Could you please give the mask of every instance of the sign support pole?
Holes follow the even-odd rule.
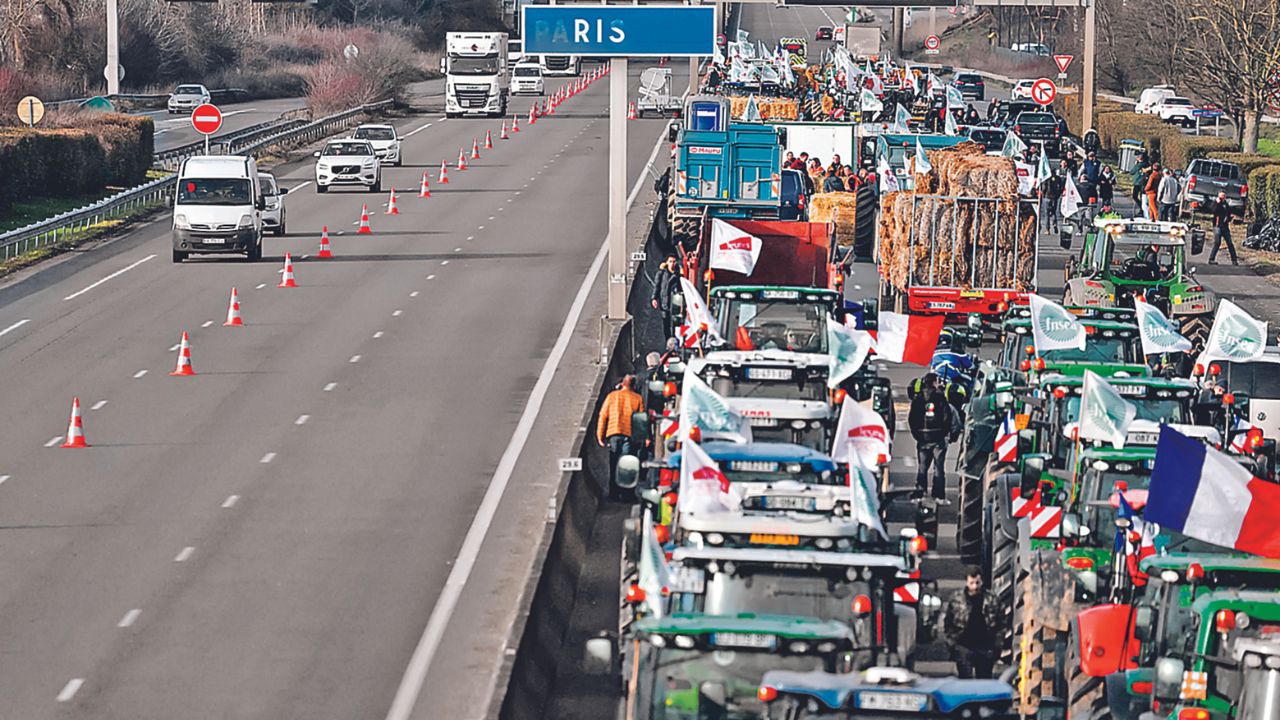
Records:
[[[1083,88],[1082,132],[1094,127],[1095,77],[1096,13],[1095,0],[1090,0],[1085,9],[1084,45]]]
[[[119,80],[119,61],[118,0],[106,0],[106,70],[107,96],[116,96],[120,93]]]
[[[613,320],[625,320],[627,316],[626,198],[626,178],[627,134],[626,129],[628,60],[624,57],[610,58],[608,208],[608,319]]]

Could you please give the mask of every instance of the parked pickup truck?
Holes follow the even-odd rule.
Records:
[[[1061,154],[1061,132],[1057,117],[1053,113],[1043,112],[1023,112],[1018,115],[1012,127],[1012,131],[1016,134],[1028,145],[1042,143],[1050,158],[1058,158]]]
[[[1195,159],[1189,165],[1184,175],[1182,201],[1184,211],[1204,206],[1215,200],[1219,192],[1225,192],[1228,205],[1242,210],[1247,201],[1248,187],[1237,164],[1225,161],[1210,159]]]

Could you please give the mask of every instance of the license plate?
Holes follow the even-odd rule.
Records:
[[[792,290],[764,290],[761,294],[762,299],[799,299],[799,292]]]
[[[749,537],[749,543],[754,544],[783,545],[799,545],[799,535],[794,535],[765,533],[752,533]]]
[[[755,417],[753,416],[748,418],[750,426],[755,427],[775,427],[778,425],[778,421],[774,419],[766,417]]]
[[[203,238],[199,241],[203,244],[225,244],[225,239],[218,237],[210,237],[208,238]]]
[[[910,693],[862,692],[858,694],[858,707],[865,709],[896,711],[922,711],[928,708],[928,699],[926,695]]]
[[[1158,225],[1150,224],[1133,224],[1129,227],[1136,232],[1141,232],[1158,233],[1163,232],[1162,228]]]
[[[1146,395],[1146,387],[1139,385],[1116,385],[1115,388],[1120,395],[1141,396]]]
[[[746,372],[747,378],[751,380],[790,380],[792,376],[791,370],[784,368],[748,368]]]
[[[766,509],[779,510],[798,510],[811,511],[816,508],[816,502],[814,498],[810,498],[793,496],[767,496],[763,498],[763,504]]]
[[[1130,433],[1127,439],[1127,443],[1135,445],[1153,446],[1158,444],[1159,435],[1155,433]]]
[[[673,592],[696,594],[702,594],[705,589],[705,571],[699,568],[688,567],[684,566],[671,565],[668,567],[669,577],[668,591]]]
[[[762,461],[731,461],[729,464],[730,470],[734,471],[749,472],[778,472],[778,462]]]
[[[955,310],[955,303],[951,302],[931,301],[925,303],[926,309],[947,310]]]
[[[737,647],[771,649],[776,646],[776,636],[763,634],[751,633],[722,632],[712,634],[711,639],[713,645],[725,647]]]

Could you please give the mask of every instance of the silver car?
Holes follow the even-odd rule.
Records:
[[[170,94],[167,104],[167,109],[170,114],[181,112],[190,112],[200,105],[211,102],[211,93],[205,86],[198,84],[185,84],[177,86],[174,92]]]
[[[329,140],[322,150],[313,154],[318,159],[315,168],[315,179],[318,193],[326,193],[331,185],[363,185],[371,192],[381,192],[381,163],[370,141],[346,138]]]
[[[274,235],[281,236],[286,234],[286,210],[283,197],[288,193],[288,189],[279,186],[273,174],[260,172],[259,177],[262,195],[264,200],[264,208],[261,212],[262,222],[265,230],[271,231]]]
[[[402,165],[401,150],[401,141],[394,127],[388,124],[364,124],[357,127],[352,137],[356,139],[366,140],[373,148],[381,163],[398,166]]]

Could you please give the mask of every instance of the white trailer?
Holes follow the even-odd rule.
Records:
[[[508,38],[506,33],[473,33],[451,32],[446,34],[446,57],[441,59],[441,69],[446,75],[446,116],[451,118],[466,115],[506,116],[510,79],[508,63]]]

